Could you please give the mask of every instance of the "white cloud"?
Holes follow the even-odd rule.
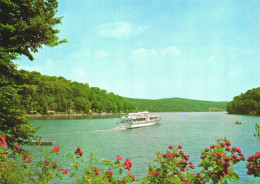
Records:
[[[208,60],[209,62],[213,62],[216,58],[215,56],[210,56]]]
[[[75,79],[79,78],[87,76],[86,75],[85,71],[80,68],[73,68],[72,70],[72,74],[73,78],[77,78]]]
[[[71,54],[72,57],[78,59],[85,58],[89,56],[90,56],[90,51],[86,50],[81,50],[77,51]]]
[[[104,58],[108,56],[108,53],[107,52],[102,50],[99,50],[94,53],[95,55],[95,57],[100,58]]]
[[[160,53],[162,56],[176,56],[180,55],[181,52],[179,48],[178,50],[178,48],[173,46],[169,46],[168,48],[162,50]]]
[[[47,60],[46,63],[47,65],[51,65],[53,63],[52,60]]]
[[[133,25],[127,22],[123,21],[118,21],[120,22],[115,22],[102,25],[98,26],[98,31],[99,35],[104,36],[102,37],[115,38],[127,38],[135,35],[138,34],[142,33],[144,30],[148,28],[149,27],[145,27]]]
[[[238,69],[236,70],[231,71],[227,74],[230,76],[238,76],[243,74],[242,70]]]
[[[157,51],[154,49],[149,49],[151,50],[147,49],[141,48],[137,50],[134,50],[131,55],[132,60],[139,62],[140,61],[148,61],[155,60],[158,56]]]

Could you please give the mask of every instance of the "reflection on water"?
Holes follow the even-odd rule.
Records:
[[[86,116],[72,116],[74,115],[68,116],[55,116],[52,115],[48,116],[38,117],[36,116],[28,117],[28,120],[68,120],[85,119],[105,119],[121,117],[121,115],[108,115],[104,116],[100,115],[94,116],[90,115]]]
[[[172,113],[160,113],[162,119],[159,125],[134,129],[121,129],[116,127],[119,117],[112,117],[100,119],[96,117],[91,119],[80,119],[83,118],[56,120],[29,120],[35,127],[42,126],[47,127],[47,129],[42,129],[39,133],[44,139],[56,141],[56,146],[60,146],[61,150],[61,154],[73,153],[78,145],[84,152],[83,158],[87,161],[87,157],[91,151],[99,159],[104,158],[110,160],[116,160],[116,155],[120,155],[124,159],[128,157],[133,163],[132,173],[136,174],[136,176],[140,178],[147,175],[148,164],[153,162],[156,152],[163,152],[167,151],[169,145],[183,145],[183,151],[190,156],[190,159],[196,167],[199,163],[201,152],[212,144],[214,144],[217,139],[225,137],[231,141],[232,146],[240,147],[246,158],[260,151],[260,142],[255,139],[253,135],[255,132],[255,122],[260,123],[260,117],[233,115],[228,115],[222,112],[176,112]],[[246,162],[240,162],[235,168],[240,177],[239,183],[260,183],[260,178],[256,178],[246,175]],[[67,168],[71,167],[66,159],[59,164]],[[31,146],[29,148],[37,154],[39,148]],[[235,125],[236,120],[242,121],[242,125]],[[68,177],[68,181],[71,182]],[[199,168],[194,169],[199,170]]]

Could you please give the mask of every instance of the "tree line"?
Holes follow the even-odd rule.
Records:
[[[55,112],[72,113],[74,112],[79,113],[88,113],[95,112],[99,113],[103,112],[114,113],[130,112],[135,111],[135,106],[129,102],[125,102],[123,98],[113,93],[97,87],[91,87],[86,83],[73,82],[62,77],[42,75],[38,72],[35,71],[31,72],[24,70],[17,71],[16,84],[21,85],[23,89],[19,93],[22,97],[21,101],[21,105],[24,110],[28,113],[37,113],[46,114]]]
[[[227,104],[227,109],[228,113],[232,114],[236,114],[255,115],[260,115],[260,87],[256,88],[254,88],[246,92],[234,97],[232,101]]]
[[[125,98],[125,101],[133,103],[136,107],[138,111],[142,111],[147,110],[153,112],[175,112],[179,111],[185,112],[194,111],[198,112],[203,111],[222,111],[226,110],[226,106],[228,102],[223,101],[223,102],[206,101],[189,99],[179,98],[174,97],[176,98],[168,98],[152,100],[150,99],[141,99]]]

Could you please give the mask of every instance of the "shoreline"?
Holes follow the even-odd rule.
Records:
[[[67,117],[72,116],[70,117],[83,116],[104,116],[119,115],[124,115],[127,113],[94,113],[90,114],[84,113],[85,114],[78,113],[75,113],[71,114],[26,114],[26,117]]]
[[[85,113],[81,114],[81,113],[63,114],[59,114],[59,113],[57,114],[26,114],[26,117],[37,117],[35,118],[40,117],[72,117],[89,116],[104,116],[121,115],[125,115],[128,113],[90,113],[92,114]],[[228,115],[227,111],[187,111],[190,112],[226,112]],[[172,111],[175,112],[182,112],[182,111]],[[184,112],[186,111],[183,111],[183,113]]]

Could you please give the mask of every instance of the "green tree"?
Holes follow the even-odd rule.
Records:
[[[18,58],[18,55],[23,55],[27,57],[31,60],[34,60],[32,53],[38,52],[38,49],[44,45],[52,47],[67,42],[67,39],[59,40],[58,36],[59,30],[54,28],[56,25],[61,23],[62,17],[54,17],[57,11],[58,3],[56,0],[1,0],[0,3],[0,80],[0,126],[1,134],[6,136],[9,146],[17,142],[17,143],[22,144],[27,142],[34,137],[35,130],[29,122],[24,117],[25,112],[21,106],[23,85],[21,85],[17,82],[21,79],[15,64],[11,61]]]

